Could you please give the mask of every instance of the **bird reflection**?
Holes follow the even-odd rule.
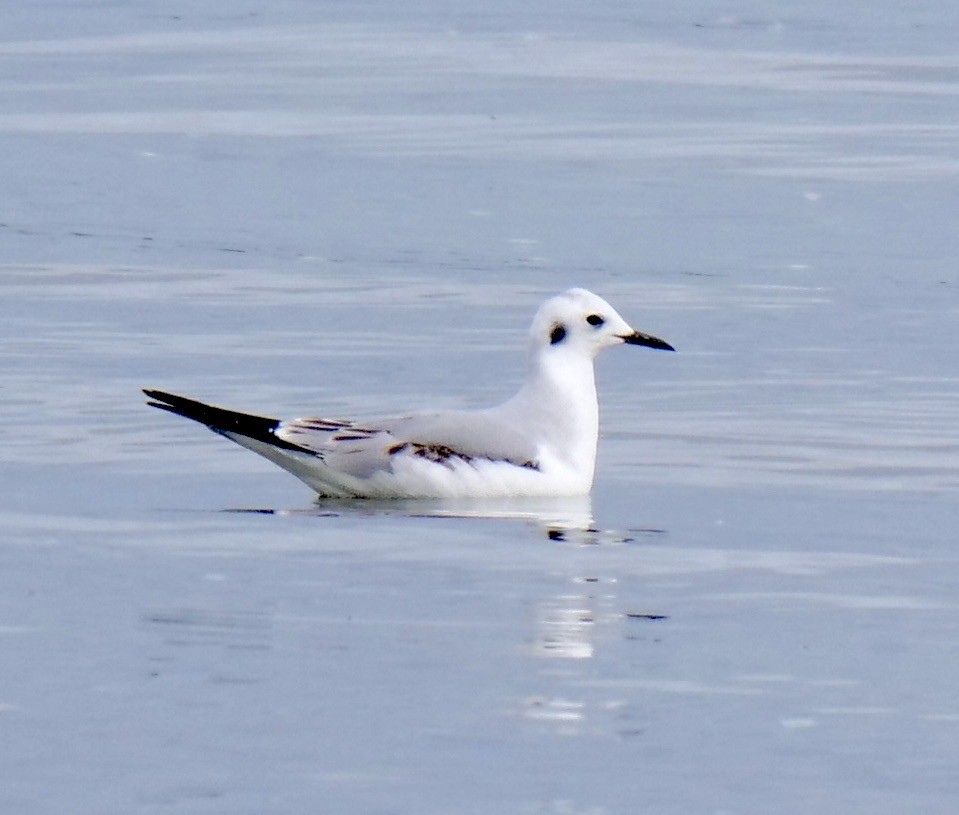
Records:
[[[617,636],[617,627],[628,619],[661,620],[666,618],[654,609],[624,608],[617,574],[601,574],[592,570],[614,562],[589,549],[636,543],[638,538],[666,534],[662,529],[636,528],[619,531],[600,530],[595,526],[590,496],[538,498],[410,500],[318,500],[311,508],[295,510],[236,510],[232,511],[321,517],[450,518],[505,520],[531,523],[536,530],[536,538],[552,551],[544,552],[541,544],[533,548],[546,572],[541,574],[552,587],[544,594],[530,597],[529,616],[518,624],[519,635],[535,668],[528,676],[535,694],[518,700],[520,717],[554,728],[560,734],[575,732],[598,717],[622,716],[622,699],[584,690],[579,683],[597,668],[591,664],[601,646]]]
[[[585,539],[594,534],[591,500],[588,495],[565,496],[486,498],[386,500],[317,499],[311,509],[235,508],[225,512],[282,515],[306,515],[339,517],[360,516],[427,518],[461,518],[529,521],[540,527],[550,540]]]
[[[594,655],[594,645],[591,638],[595,620],[595,612],[592,606],[592,598],[584,595],[568,594],[549,599],[538,607],[534,648],[537,655],[549,658],[568,659],[588,659]]]

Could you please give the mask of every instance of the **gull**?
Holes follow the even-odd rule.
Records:
[[[594,358],[604,349],[625,344],[669,351],[675,350],[668,342],[632,328],[604,299],[582,288],[573,288],[547,300],[536,311],[529,334],[526,379],[518,393],[504,403],[487,409],[430,411],[368,421],[303,418],[283,420],[230,410],[155,389],[144,389],[149,405],[193,420],[272,461],[307,484],[322,498],[467,498],[583,495],[592,489],[599,434],[599,411],[594,372]]]

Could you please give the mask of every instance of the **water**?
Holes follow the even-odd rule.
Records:
[[[959,798],[956,618],[959,414],[956,196],[959,70],[954,9],[935,2],[903,9],[809,4],[802,11],[681,4],[641,13],[609,3],[560,12],[546,6],[270,7],[206,4],[205,11],[141,3],[71,9],[36,3],[10,14],[0,46],[0,360],[3,408],[0,517],[0,801],[5,812],[302,812],[747,813],[952,813]],[[542,298],[571,284],[594,288],[635,324],[676,344],[675,356],[621,348],[598,362],[604,434],[592,501],[318,505],[298,481],[212,434],[144,407],[138,388],[149,385],[275,415],[361,415],[431,406],[470,407],[498,402],[520,383],[525,326]]]

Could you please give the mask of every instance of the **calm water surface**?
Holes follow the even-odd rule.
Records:
[[[956,12],[935,2],[876,16],[818,3],[790,14],[682,4],[643,16],[603,3],[583,14],[495,6],[401,12],[383,4],[328,14],[297,5],[176,11],[144,2],[74,11],[33,6],[6,28],[0,45],[0,382],[5,421],[0,429],[0,801],[5,812],[282,813],[953,813],[959,797],[957,534],[959,527],[959,301]],[[598,361],[604,427],[596,486],[591,500],[318,504],[299,482],[219,437],[143,407],[139,387],[160,387],[267,414],[346,416],[498,402],[519,386],[526,324],[543,297],[573,284],[596,289],[637,325],[675,343],[675,356],[622,348]]]

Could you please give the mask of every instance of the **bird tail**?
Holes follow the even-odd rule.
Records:
[[[278,419],[239,412],[210,405],[181,396],[151,389],[143,389],[151,406],[199,422],[215,432],[264,457],[301,480],[323,497],[355,497],[361,494],[352,478],[335,472],[325,465],[323,454],[319,450],[291,442],[276,434],[282,423]]]
[[[206,404],[189,398],[153,389],[143,389],[144,394],[149,398],[148,405],[199,422],[215,432],[225,436],[245,446],[250,446],[243,440],[250,440],[281,450],[316,455],[315,451],[277,436],[275,432],[281,423],[278,419],[239,412]]]

